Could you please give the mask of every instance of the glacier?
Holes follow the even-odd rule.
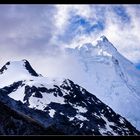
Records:
[[[128,119],[130,122],[140,130],[140,107],[139,109],[140,103],[140,70],[136,69],[134,64],[130,61],[120,54],[110,41],[104,36],[99,37],[94,43],[89,43],[81,44],[78,46],[74,48],[66,48],[66,53],[68,56],[73,58],[79,65],[78,69],[75,69],[74,73],[69,71],[69,74],[66,70],[62,76],[63,76],[72,80],[82,86],[90,92],[95,94],[97,97],[103,101],[117,112]]]

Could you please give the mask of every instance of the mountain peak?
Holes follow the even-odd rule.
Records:
[[[9,116],[10,119],[7,119],[6,123],[11,124],[11,117],[10,115],[13,114],[12,119],[19,112],[22,118],[28,118],[29,122],[35,122],[35,124],[38,124],[44,128],[49,129],[47,128],[52,128],[52,130],[56,130],[54,134],[58,134],[56,132],[60,132],[65,135],[125,135],[139,135],[140,133],[137,129],[133,126],[124,118],[118,114],[117,114],[108,106],[100,100],[94,95],[88,92],[87,90],[76,84],[72,81],[68,79],[65,79],[59,83],[55,83],[50,79],[36,77],[36,81],[32,80],[29,81],[27,80],[15,82],[1,89],[0,88],[0,92],[3,93],[0,97],[3,101],[0,105],[1,105],[0,111],[2,111],[6,108],[8,114],[9,109],[11,112]],[[0,125],[1,130],[8,130],[5,122]],[[27,134],[24,131],[8,131],[14,133],[15,132]],[[15,125],[14,130],[19,130],[19,125]],[[24,124],[19,119],[18,120],[19,124]],[[15,118],[13,124],[17,123]],[[25,128],[30,126],[25,124]],[[4,118],[0,116],[1,121]],[[5,106],[3,110],[3,102]],[[33,129],[31,128],[29,132]]]
[[[7,73],[9,70],[9,72],[14,74],[15,73],[19,72],[20,74],[20,72],[25,73],[26,70],[26,75],[28,70],[28,74],[30,74],[32,76],[39,76],[33,69],[30,64],[26,59],[24,59],[20,61],[8,61],[0,70],[0,74]]]
[[[105,41],[109,41],[105,35],[101,35],[103,36],[100,36],[100,40]]]
[[[117,50],[112,43],[108,40],[106,36],[103,35],[99,38],[98,38],[96,42],[97,42],[96,46],[97,46],[102,49],[102,50],[107,52],[112,55],[115,55],[117,51]]]
[[[29,64],[29,61],[25,59],[23,59],[20,61],[25,63],[28,62]]]
[[[31,66],[29,62],[25,59],[23,59],[22,62],[24,62],[24,65],[28,71],[32,76],[39,76]]]
[[[19,81],[22,81],[26,79],[32,79],[34,75],[34,77],[39,77],[40,75],[36,73],[34,69],[33,69],[28,61],[24,59],[25,60],[17,61],[10,61],[5,64],[0,70],[0,87],[4,87],[6,82],[9,86],[9,84]]]
[[[94,57],[99,56],[104,56],[102,57],[107,56],[112,57],[112,56],[116,58],[117,59],[119,53],[112,43],[109,41],[105,35],[103,35],[99,37],[95,40],[93,41],[95,42],[87,42],[76,47],[74,48],[76,49],[67,48],[66,52],[67,51],[69,53],[71,53],[75,51],[79,53],[81,53],[79,54],[83,56],[81,57],[90,57],[90,56]]]

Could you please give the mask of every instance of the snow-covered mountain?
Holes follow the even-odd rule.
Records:
[[[8,85],[14,82],[25,79],[29,79],[33,76],[39,76],[32,68],[29,63],[28,61],[24,60],[20,61],[7,62],[0,70],[0,88],[6,85]],[[18,72],[18,75],[16,75],[16,72]]]
[[[112,108],[118,113],[125,117],[135,126],[140,130],[140,75],[140,71],[138,71],[135,67],[133,63],[132,63],[120,54],[114,46],[108,40],[105,36],[102,36],[92,43],[88,43],[80,45],[75,48],[67,48],[66,51],[67,55],[73,59],[78,65],[79,66],[75,69],[71,71],[66,71],[60,76],[63,76],[72,80],[76,83],[80,85],[90,92],[93,93],[100,99]],[[72,62],[70,65],[73,66]]]
[[[4,112],[5,114],[11,112],[11,117],[9,116],[6,118],[11,118],[7,120],[8,125],[2,122],[0,126],[0,133],[3,134],[21,134],[29,134],[37,132],[38,129],[43,131],[44,133],[48,134],[48,130],[54,133],[57,132],[61,132],[61,134],[68,135],[78,134],[83,135],[139,135],[140,133],[136,128],[131,125],[127,120],[114,112],[110,107],[106,105],[94,95],[90,93],[86,90],[72,81],[68,79],[53,79],[46,77],[44,77],[34,71],[30,65],[28,61],[25,60],[21,61],[8,62],[6,65],[4,65],[0,71],[0,98],[1,110],[5,110]],[[28,130],[24,133],[25,126],[30,127],[34,126],[34,129]],[[0,118],[4,119],[4,116],[0,114]],[[22,127],[18,130],[17,126],[21,125]],[[10,124],[14,124],[14,127],[10,127]],[[16,132],[13,131],[16,126]],[[24,128],[21,124],[25,124]],[[8,131],[5,130],[8,128]],[[30,122],[29,124],[26,122]]]

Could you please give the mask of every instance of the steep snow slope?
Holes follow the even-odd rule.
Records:
[[[54,79],[46,78],[42,76],[33,75],[32,73],[27,73],[27,67],[29,66],[24,67],[27,62],[26,60],[18,62],[9,62],[8,68],[3,71],[2,70],[1,77],[2,75],[4,79],[4,72],[7,74],[5,78],[8,78],[7,75],[10,76],[12,82],[12,77],[14,81],[16,79],[9,74],[14,74],[18,77],[20,77],[20,80],[12,83],[6,85],[2,88],[0,88],[0,100],[8,105],[15,110],[27,114],[31,117],[37,121],[42,124],[47,128],[53,126],[57,130],[65,134],[96,135],[139,135],[139,131],[138,131],[124,118],[114,112],[110,107],[106,105],[100,100],[95,96],[90,93],[83,88],[78,85],[74,84],[71,80],[65,79]],[[29,108],[32,113],[28,113],[25,107]],[[15,73],[11,72],[11,66],[13,70],[16,69]],[[27,75],[21,79],[20,75]],[[20,69],[22,66],[22,70]],[[26,76],[28,77],[26,80]],[[14,99],[15,101],[11,100]]]
[[[140,107],[139,109],[140,103],[140,73],[131,62],[121,55],[117,50],[108,40],[105,36],[102,36],[93,43],[89,43],[81,45],[73,49],[74,48],[68,48],[66,49],[67,55],[76,61],[79,66],[74,71],[70,72],[65,71],[64,73],[64,77],[71,79],[78,84],[82,86],[92,93],[93,93],[99,98],[114,109],[117,112],[128,119],[131,122],[138,128],[140,129]],[[70,65],[73,66],[72,62]]]
[[[36,77],[41,76],[37,74],[32,68],[27,60],[23,60],[21,61],[17,61],[7,62],[0,70],[0,88],[6,85],[8,85],[14,82],[19,81],[25,79],[29,79],[34,76]],[[17,72],[18,74],[18,75],[16,74]]]

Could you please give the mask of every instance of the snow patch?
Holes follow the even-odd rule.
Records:
[[[84,107],[80,106],[74,106],[74,108],[78,110],[78,114],[79,112],[82,113],[86,113],[87,111],[88,110]]]
[[[50,109],[49,111],[49,115],[53,118],[56,111],[54,109]]]
[[[102,135],[105,135],[105,133],[110,132],[115,136],[116,135],[117,137],[118,134],[114,132],[114,130],[109,126],[114,126],[116,125],[112,122],[109,122],[105,116],[101,115],[102,119],[106,122],[105,127],[106,128],[100,128],[99,130]]]
[[[64,99],[63,97],[58,96],[56,97],[52,94],[45,93],[41,93],[43,97],[41,98],[33,97],[32,95],[29,99],[29,102],[30,106],[28,107],[33,108],[35,108],[43,111],[46,106],[52,102],[63,104],[65,104]],[[39,106],[36,106],[37,105]]]
[[[89,121],[87,118],[79,114],[78,113],[75,117],[80,120],[83,121]]]
[[[80,128],[84,127],[83,126],[83,123],[80,123]]]
[[[21,87],[20,88],[13,92],[7,95],[9,96],[9,97],[17,101],[20,101],[24,103],[26,101],[23,101],[25,94],[24,93],[24,89],[25,88]]]
[[[119,118],[121,124],[124,124],[124,119],[123,118]]]

